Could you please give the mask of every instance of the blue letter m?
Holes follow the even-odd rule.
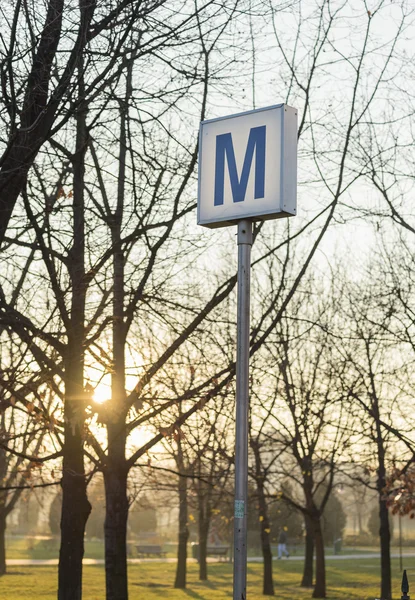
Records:
[[[239,180],[237,169],[231,132],[216,136],[215,190],[214,191],[214,206],[224,204],[224,181],[225,157],[226,155],[233,199],[234,202],[244,202],[254,151],[255,149],[255,174],[254,197],[255,199],[264,197],[265,176],[265,158],[266,126],[251,128],[248,141],[241,176]]]

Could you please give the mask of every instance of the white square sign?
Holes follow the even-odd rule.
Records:
[[[202,122],[200,127],[199,144],[198,221],[199,225],[214,228],[230,225],[241,219],[260,220],[294,216],[296,211],[297,163],[297,110],[285,104],[274,106]]]

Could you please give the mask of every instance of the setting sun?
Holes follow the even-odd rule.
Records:
[[[98,403],[103,403],[110,399],[111,397],[111,390],[110,386],[105,384],[101,381],[96,387],[94,390],[93,397],[94,401]]]

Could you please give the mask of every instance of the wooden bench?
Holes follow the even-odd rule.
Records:
[[[226,559],[229,550],[229,546],[207,546],[207,554],[208,556],[212,556],[225,557]]]
[[[229,546],[223,545],[207,545],[206,552],[207,556],[213,556],[226,559],[229,551]],[[194,547],[193,552],[193,556],[199,561],[199,544],[192,544]]]
[[[166,552],[162,550],[161,545],[149,544],[139,544],[135,546],[137,553],[139,557],[148,557],[153,556],[164,557],[166,556]]]

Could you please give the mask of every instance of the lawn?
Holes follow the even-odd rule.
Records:
[[[26,537],[8,536],[6,539],[6,556],[10,559],[57,559],[59,556],[59,539]],[[85,539],[85,558],[104,559],[104,544],[103,540],[89,539]],[[379,547],[343,547],[341,554],[357,554],[379,553]],[[163,548],[167,551],[167,557],[172,558],[177,556],[177,545],[171,544],[163,544]],[[298,546],[294,548],[290,548],[290,552],[294,555],[301,556],[305,553],[303,546]],[[257,548],[249,548],[248,552],[248,556],[261,556],[261,550]],[[333,555],[333,548],[330,546],[325,548],[326,556]],[[415,547],[408,546],[403,549],[404,553],[409,552],[415,552]],[[135,542],[131,542],[132,558],[136,557],[135,546]],[[193,556],[190,543],[188,546],[188,556]],[[391,547],[391,553],[398,553],[398,547]],[[273,554],[276,555],[277,551],[276,545],[273,549]]]
[[[59,556],[59,539],[44,539],[17,537],[6,537],[6,555],[7,559],[57,559]],[[85,557],[89,558],[100,559],[104,559],[104,545],[102,541],[96,540],[85,540]]]
[[[198,582],[196,563],[188,566],[188,589],[180,591],[172,589],[175,565],[170,563],[144,563],[129,565],[130,600],[191,600],[223,600],[231,598],[232,574],[232,566],[228,563],[209,564],[209,582]],[[355,560],[338,561],[327,564],[328,600],[373,600],[378,597],[379,587],[379,559]],[[57,567],[30,566],[32,567],[10,567],[7,575],[0,579],[0,598],[9,600],[56,599]],[[299,588],[302,566],[302,561],[288,561],[275,562],[276,599],[280,600],[311,599],[311,590],[303,590]],[[84,600],[104,600],[104,566],[86,566],[84,570]],[[248,600],[263,600],[261,589],[262,565],[250,563],[248,567]],[[397,560],[393,560],[393,581],[394,598],[400,598],[400,575]],[[411,567],[415,559],[408,559],[407,567]],[[411,570],[409,576],[411,586]]]

